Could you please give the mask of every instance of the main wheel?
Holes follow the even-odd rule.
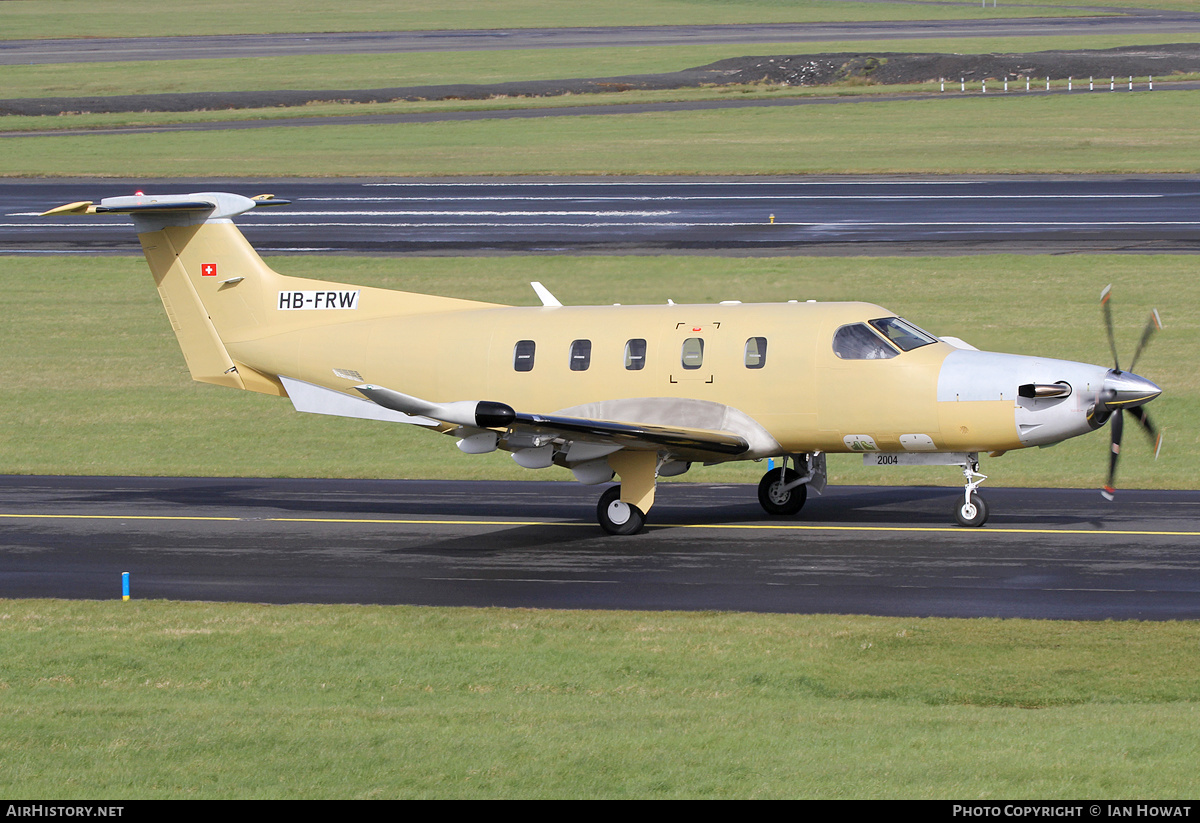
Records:
[[[978,527],[984,525],[988,517],[988,508],[983,498],[976,493],[972,491],[969,502],[961,498],[955,509],[955,519],[962,527]]]
[[[793,515],[799,512],[805,503],[807,495],[807,484],[801,484],[785,489],[784,487],[801,477],[798,472],[790,468],[780,467],[768,471],[761,480],[758,489],[758,496],[761,507],[770,515]]]
[[[601,495],[597,507],[597,518],[600,525],[607,533],[615,535],[628,535],[635,534],[641,530],[644,525],[646,516],[637,506],[620,501],[621,486],[617,485],[609,488]]]

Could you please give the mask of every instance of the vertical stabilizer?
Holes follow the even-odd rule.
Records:
[[[265,322],[271,294],[277,293],[284,278],[267,266],[232,222],[217,221],[194,225],[172,225],[138,234],[159,293],[194,380],[239,388],[263,389],[253,384],[244,366],[237,365],[226,350],[224,341],[236,341],[258,333]],[[279,387],[272,382],[269,393],[280,393]]]
[[[224,193],[203,193],[149,198],[141,196],[104,199],[96,212],[126,212],[133,216],[147,262],[192,376],[196,381],[283,395],[279,382],[258,374],[231,359],[224,342],[245,336],[264,322],[265,290],[275,287],[282,277],[268,267],[229,218],[263,204],[282,204],[272,198],[252,199]]]
[[[286,394],[274,376],[262,375],[232,359],[224,343],[250,333],[264,321],[266,295],[285,278],[268,267],[233,224],[230,218],[259,206],[287,204],[266,194],[253,199],[234,194],[210,192],[183,195],[149,196],[142,195],[106,198],[97,205],[85,201],[60,207],[45,214],[131,214],[159,294],[194,380],[279,395]]]
[[[236,359],[264,341],[355,320],[491,307],[485,303],[279,275],[266,264],[233,223],[233,217],[259,207],[287,204],[267,194],[252,198],[217,191],[181,195],[113,197],[96,204],[86,200],[54,208],[44,214],[129,214],[133,219],[160,296],[193,378],[198,381],[286,396],[286,390],[276,374],[262,371]]]

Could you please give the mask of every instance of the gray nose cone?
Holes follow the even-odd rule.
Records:
[[[1105,409],[1114,410],[1140,406],[1156,398],[1162,391],[1157,385],[1145,378],[1130,372],[1119,372],[1111,369],[1105,377],[1102,402]]]

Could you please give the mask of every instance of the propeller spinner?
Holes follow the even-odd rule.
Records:
[[[1161,394],[1161,389],[1152,382],[1131,372],[1150,339],[1162,326],[1157,310],[1152,310],[1135,352],[1128,371],[1121,371],[1116,346],[1110,304],[1111,284],[1102,291],[1101,304],[1105,327],[1113,357],[1114,368],[1108,372],[1090,415],[1101,423],[1112,415],[1110,462],[1107,481],[1101,494],[1111,501],[1115,494],[1115,479],[1123,432],[1123,415],[1127,409],[1154,443],[1154,455],[1157,459],[1161,446],[1162,436],[1150,420],[1142,406]]]

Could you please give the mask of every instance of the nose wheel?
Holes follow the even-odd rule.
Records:
[[[988,508],[986,503],[980,495],[972,491],[966,499],[960,500],[955,510],[955,518],[959,525],[966,527],[978,527],[984,525],[988,517]]]
[[[988,517],[988,508],[986,503],[975,489],[987,478],[978,472],[978,463],[973,452],[963,466],[963,474],[967,481],[963,496],[956,505],[954,515],[958,524],[964,527],[979,527],[984,525]]]

